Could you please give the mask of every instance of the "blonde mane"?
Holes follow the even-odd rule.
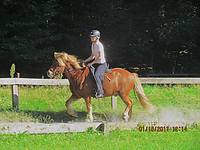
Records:
[[[63,62],[67,61],[71,63],[69,64],[71,64],[76,68],[74,69],[78,69],[81,68],[76,57],[72,55],[70,55],[64,52],[60,53],[56,53],[55,51],[54,56],[57,60],[60,66],[65,66],[65,63]]]

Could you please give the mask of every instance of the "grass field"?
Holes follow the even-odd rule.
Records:
[[[137,130],[124,131],[116,130],[112,131],[109,135],[105,136],[102,132],[92,132],[88,131],[83,133],[78,133],[56,134],[35,134],[29,135],[25,134],[9,135],[0,135],[0,146],[2,150],[16,149],[25,150],[34,149],[32,150],[45,149],[53,149],[51,150],[60,149],[78,149],[82,150],[85,149],[90,150],[109,149],[131,149],[129,150],[138,149],[164,149],[175,150],[173,149],[182,150],[198,150],[200,145],[199,142],[199,129],[196,127],[192,127],[186,132],[171,132],[173,131],[165,132],[140,132],[136,129]]]
[[[200,134],[200,130],[199,123],[194,123],[194,125],[188,128],[187,132],[174,132],[171,130],[168,132],[139,132],[138,128],[128,131],[113,130],[107,137],[100,131],[89,131],[82,133],[45,134],[35,134],[29,135],[25,134],[7,135],[0,135],[0,149],[198,149],[200,146],[200,142],[199,138]],[[25,87],[21,86],[19,92],[20,92],[19,103],[19,111],[12,110],[12,104],[11,87],[0,87],[0,123],[5,122],[43,122],[47,123],[58,122],[68,122],[85,121],[87,114],[85,103],[83,99],[79,100],[70,106],[78,112],[79,117],[75,118],[68,115],[65,106],[65,101],[69,98],[71,94],[68,86],[56,86],[46,87],[42,86],[34,87]],[[200,86],[196,85],[182,86],[184,85],[168,86],[156,86],[144,85],[144,90],[150,102],[154,104],[158,110],[159,120],[175,119],[177,121],[181,120],[186,121],[200,121]],[[122,114],[125,108],[125,104],[118,98],[118,109],[111,109],[111,102],[110,98],[98,99],[93,99],[92,101],[94,120],[104,120],[108,119],[112,121],[121,121]],[[133,117],[132,121],[142,121],[144,120],[157,121],[155,117],[147,113],[136,99],[133,92],[129,94],[134,101],[133,110]]]
[[[46,87],[42,86],[34,87],[25,87],[21,86],[19,92],[19,111],[12,111],[12,101],[11,88],[7,87],[0,87],[0,122],[58,122],[81,121],[85,121],[87,114],[86,105],[84,99],[81,99],[73,103],[71,107],[77,111],[79,116],[78,118],[71,117],[67,112],[65,106],[65,101],[69,98],[71,94],[68,86],[54,86]],[[144,90],[150,102],[153,103],[158,110],[159,114],[164,116],[160,116],[160,119],[166,119],[168,113],[170,116],[173,111],[174,113],[174,117],[179,117],[180,115],[182,120],[200,120],[200,115],[199,117],[200,109],[200,86],[193,85],[187,86],[177,85],[172,87],[164,86],[153,86],[145,85]],[[95,120],[104,120],[108,119],[118,121],[122,118],[122,114],[126,106],[118,96],[118,105],[117,109],[111,109],[111,97],[101,99],[92,99],[93,113]],[[130,95],[134,102],[133,107],[133,120],[142,119],[149,117],[156,118],[146,112],[138,101],[136,100],[133,92],[131,92]]]

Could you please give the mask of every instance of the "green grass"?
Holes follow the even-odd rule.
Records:
[[[21,86],[19,92],[19,111],[12,110],[12,102],[11,87],[0,87],[0,122],[63,122],[74,121],[78,119],[71,116],[67,113],[65,105],[66,100],[71,96],[71,93],[68,86],[48,86],[50,87],[43,86],[29,87]],[[200,109],[200,86],[198,85],[182,86],[184,85],[166,86],[156,86],[144,85],[144,90],[147,96],[149,101],[154,104],[159,111],[163,111],[161,109],[170,107],[180,109],[184,114],[188,114],[193,111],[197,111],[196,116],[198,118],[198,113]],[[111,97],[101,99],[92,99],[93,113],[95,120],[106,120],[106,116],[112,114],[120,118],[126,106],[118,96],[118,104],[117,109],[111,109]],[[71,104],[71,107],[77,111],[79,116],[79,119],[83,121],[87,116],[87,112],[86,105],[84,99],[81,99]],[[133,115],[148,114],[141,105],[135,98],[133,91],[130,93],[130,97],[134,100],[133,109]]]
[[[109,135],[104,135],[103,132],[97,131],[92,131],[88,130],[87,132],[79,133],[42,134],[16,134],[12,135],[8,134],[0,135],[0,149],[4,150],[15,149],[25,150],[34,149],[82,149],[128,149],[198,149],[200,146],[199,135],[200,131],[199,122],[187,129],[187,132],[174,132],[171,130],[168,132],[139,132],[138,128],[128,131],[120,131],[119,129],[111,131]],[[85,103],[83,99],[81,99],[70,106],[78,112],[79,118],[75,118],[69,115],[68,114],[65,107],[65,101],[70,97],[71,93],[68,86],[53,86],[47,87],[43,86],[29,87],[25,87],[21,86],[19,92],[19,111],[12,110],[12,102],[11,87],[0,87],[0,122],[43,122],[47,123],[56,122],[62,122],[85,121],[87,114]],[[166,108],[173,108],[181,110],[186,117],[193,113],[194,117],[198,118],[200,107],[199,103],[200,99],[200,86],[195,85],[185,86],[180,85],[172,86],[156,86],[144,85],[144,90],[150,102],[154,104],[159,111],[161,111]],[[119,121],[125,108],[125,104],[118,98],[118,105],[117,109],[111,109],[111,98],[96,99],[92,99],[93,115],[95,120],[106,120],[109,115],[117,116]],[[134,100],[133,111],[133,117],[142,114],[148,114],[136,99],[132,91],[129,96]]]
[[[160,106],[160,105],[165,107],[170,106],[181,107],[186,106],[189,108],[199,108],[200,90],[200,86],[191,85],[187,86],[179,85],[177,85],[172,87],[164,86],[145,86],[146,92],[147,95],[151,95],[150,96],[149,100],[151,101],[152,100],[154,104]]]
[[[59,149],[81,149],[79,150],[85,149],[89,150],[108,149],[108,150],[113,149],[163,149],[171,150],[169,149],[175,150],[173,149],[185,150],[189,149],[196,150],[198,149],[200,145],[198,136],[200,136],[199,131],[200,129],[196,127],[191,128],[186,132],[174,132],[171,130],[168,132],[139,132],[138,129],[128,131],[128,130],[124,131],[116,130],[112,131],[110,134],[105,136],[102,132],[94,131],[89,131],[82,133],[76,133],[54,134],[36,134],[28,135],[24,134],[8,135],[0,135],[0,146],[2,150],[17,149],[23,150],[23,149],[27,150],[31,149],[35,150],[42,149],[48,149],[52,150]]]

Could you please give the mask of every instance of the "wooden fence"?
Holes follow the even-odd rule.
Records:
[[[19,109],[19,90],[18,85],[69,85],[69,83],[68,79],[42,79],[24,78],[0,78],[0,85],[12,85],[12,98],[13,108],[15,109]],[[200,84],[200,78],[140,78],[142,84]],[[111,102],[113,108],[117,108],[117,97],[112,95]]]

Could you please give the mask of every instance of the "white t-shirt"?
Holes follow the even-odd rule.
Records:
[[[95,61],[99,56],[98,52],[100,51],[100,55],[101,57],[100,61],[96,62],[99,63],[103,63],[107,61],[105,59],[104,48],[101,42],[98,40],[94,45],[93,43],[91,47],[92,51],[93,54],[95,58]]]

